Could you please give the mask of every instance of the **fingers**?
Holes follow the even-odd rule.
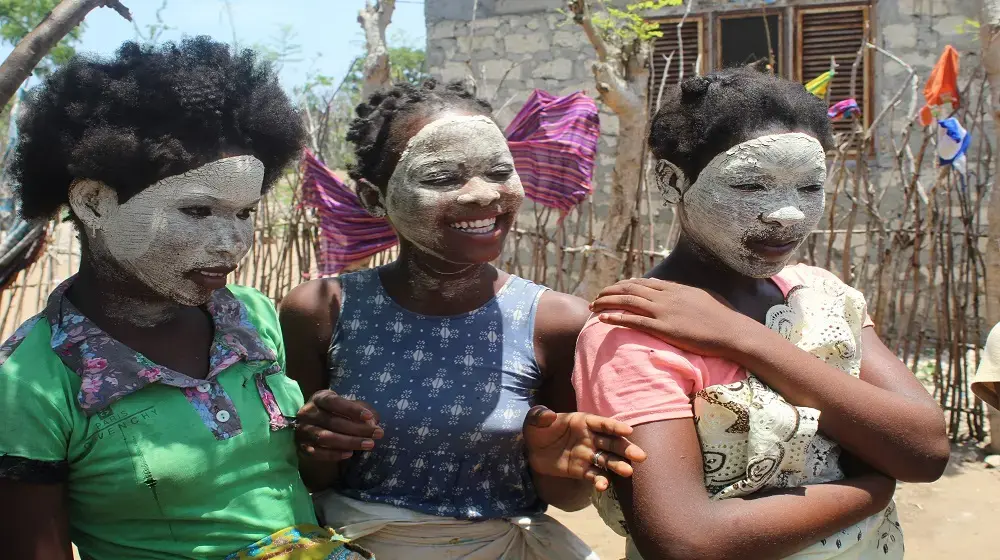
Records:
[[[644,286],[656,290],[661,291],[682,285],[680,284],[656,278],[647,278],[643,277],[641,278],[633,278],[619,281],[615,284],[624,284],[629,283]]]
[[[592,482],[595,489],[599,492],[603,492],[607,490],[610,485],[610,481],[600,470],[595,467],[589,467],[584,474],[584,479]]]
[[[375,422],[375,413],[364,403],[343,398],[332,391],[327,390],[316,393],[310,400],[316,407],[332,415],[340,416],[348,419],[366,422]]]
[[[605,454],[609,453],[617,457],[621,457],[630,462],[639,463],[643,462],[647,456],[645,452],[637,445],[629,441],[623,437],[609,437],[597,435],[594,439],[594,447]]]
[[[594,302],[590,304],[590,310],[595,313],[600,313],[610,311],[624,311],[643,316],[650,317],[656,316],[655,303],[647,299],[632,295],[606,295],[597,298]]]
[[[599,313],[598,318],[601,322],[615,326],[626,327],[638,330],[657,336],[663,330],[657,327],[658,321],[649,317],[639,315],[623,313]]]
[[[525,425],[541,428],[546,428],[552,425],[558,418],[558,414],[543,405],[536,405],[529,410],[525,419]]]
[[[610,473],[626,478],[631,477],[634,471],[629,461],[618,455],[610,452],[600,450],[592,454],[590,461],[592,465]]]
[[[351,435],[328,430],[316,425],[308,424],[300,424],[296,430],[296,438],[300,444],[342,452],[367,451],[374,448],[376,438],[372,437]],[[383,434],[379,433],[379,438]]]
[[[654,299],[663,290],[650,287],[645,285],[638,280],[630,280],[620,282],[604,288],[599,292],[598,297],[617,295],[630,295],[645,299]]]
[[[626,423],[609,418],[592,414],[586,414],[586,427],[592,432],[614,436],[629,436],[632,432],[632,428]]]

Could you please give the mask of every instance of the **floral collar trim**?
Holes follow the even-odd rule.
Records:
[[[45,314],[51,326],[51,347],[67,366],[81,376],[82,383],[78,398],[79,404],[88,416],[95,414],[119,400],[155,382],[181,388],[195,387],[213,379],[224,370],[239,362],[270,362],[265,374],[281,371],[274,352],[265,345],[256,329],[248,318],[246,307],[227,289],[216,290],[205,308],[213,320],[214,334],[210,357],[210,371],[206,380],[195,379],[154,363],[144,356],[113,338],[77,310],[64,294],[74,280],[75,275],[64,282],[49,295]]]

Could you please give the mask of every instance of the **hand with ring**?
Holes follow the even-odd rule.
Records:
[[[532,408],[526,417],[523,428],[529,465],[536,474],[588,480],[593,483],[595,489],[602,492],[609,487],[608,473],[629,478],[633,473],[632,464],[644,461],[647,453],[627,439],[633,429],[625,423],[599,416],[580,412],[570,413],[557,413],[541,405]]]

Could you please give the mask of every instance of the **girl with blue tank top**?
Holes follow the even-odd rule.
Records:
[[[553,291],[493,268],[524,195],[503,134],[490,118],[491,108],[458,85],[440,86],[431,80],[421,87],[405,85],[372,96],[359,107],[347,138],[356,145],[357,166],[351,171],[361,200],[373,215],[387,218],[399,236],[400,256],[388,266],[305,283],[291,292],[282,304],[281,318],[288,355],[288,373],[299,381],[309,402],[299,411],[297,432],[303,478],[315,493],[316,509],[325,522],[381,558],[495,560],[500,558],[573,560],[597,558],[583,542],[544,513],[547,503],[571,511],[587,507],[591,490],[608,488],[607,471],[630,477],[630,463],[645,459],[642,450],[628,442],[629,427],[610,419],[576,412],[571,379],[576,338],[590,314],[586,301]]]

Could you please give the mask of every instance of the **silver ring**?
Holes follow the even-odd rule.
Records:
[[[593,456],[592,458],[592,462],[596,467],[601,468],[605,468],[600,462],[600,457],[604,454],[603,451],[596,451]]]

